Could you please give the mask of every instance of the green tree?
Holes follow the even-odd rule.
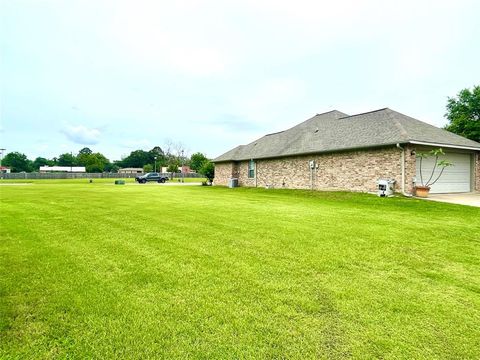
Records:
[[[473,90],[465,89],[461,90],[456,97],[448,98],[447,109],[445,116],[449,120],[449,124],[444,128],[447,130],[475,141],[480,142],[480,86],[474,86]]]
[[[33,162],[32,164],[33,170],[37,171],[38,169],[39,171],[40,166],[51,166],[55,163],[52,161],[42,157],[37,157]]]
[[[117,173],[120,168],[115,161],[115,163],[110,163],[109,161],[109,163],[105,165],[104,171],[113,173]]]
[[[90,173],[95,173],[104,172],[106,167],[110,162],[103,154],[99,153],[93,153],[87,156],[89,157],[86,159],[86,163],[83,165],[86,167],[86,171]]]
[[[158,171],[162,166],[166,165],[167,161],[164,151],[158,146],[156,146],[148,152],[150,156],[151,162],[148,164],[152,165],[152,171],[156,169]]]
[[[78,155],[84,154],[89,155],[90,155],[94,152],[90,149],[91,148],[86,147],[82,148],[79,152]]]
[[[130,167],[143,168],[144,165],[153,163],[153,158],[152,158],[150,153],[142,150],[135,150],[130,153],[130,155],[129,155],[120,161],[122,167]]]
[[[190,168],[193,170],[198,172],[202,167],[204,163],[208,161],[208,158],[203,154],[199,152],[195,153],[196,154],[191,155],[190,162]]]
[[[64,153],[59,156],[57,162],[59,166],[74,166],[78,165],[77,158],[70,153]]]
[[[12,172],[21,172],[23,171],[28,172],[32,171],[33,166],[31,160],[29,160],[25,154],[17,152],[11,152],[4,157],[2,161],[2,165],[10,168]]]
[[[147,164],[143,166],[143,170],[145,173],[152,172],[153,170],[153,166],[151,164]]]
[[[205,162],[199,172],[206,177],[209,182],[213,182],[213,181],[215,174],[215,168],[214,164],[210,161],[206,161],[208,162]]]
[[[79,151],[77,158],[77,164],[85,167],[87,172],[91,173],[95,173],[107,171],[111,171],[110,162],[103,154],[99,153],[94,153],[88,148],[84,148]]]
[[[177,173],[178,171],[178,164],[174,163],[173,163],[169,164],[169,165],[167,169],[167,172],[172,173]]]

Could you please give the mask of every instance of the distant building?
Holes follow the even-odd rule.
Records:
[[[81,166],[71,166],[73,167],[67,166],[40,166],[39,171],[40,173],[55,172],[64,172],[81,173],[85,173],[86,171],[85,167]]]
[[[182,165],[184,166],[179,166],[177,169],[177,175],[178,173],[183,174],[191,174],[196,172],[189,168],[191,167],[187,165]],[[168,167],[164,166],[163,165],[161,169],[162,173],[167,173],[171,171],[167,171]]]
[[[0,167],[0,173],[10,173],[11,171],[11,169],[7,167],[1,166]]]
[[[178,167],[179,172],[184,174],[188,173],[192,173],[193,172],[190,168],[189,166],[185,165],[184,166]]]
[[[119,169],[118,172],[120,174],[134,174],[143,173],[143,169],[141,168],[121,168],[123,169]]]
[[[185,165],[184,166],[180,166],[176,169],[178,169],[177,173],[184,173],[182,174],[191,173],[195,173],[195,171],[191,170],[189,166]],[[163,173],[167,173],[168,171],[167,172],[168,167],[161,167],[161,172]]]

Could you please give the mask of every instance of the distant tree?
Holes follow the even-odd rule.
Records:
[[[90,149],[91,148],[85,147],[83,148],[79,151],[78,155],[84,154],[89,155],[93,153],[94,152]]]
[[[208,162],[205,162],[199,172],[206,177],[208,181],[213,182],[214,177],[215,173],[215,168],[214,164],[210,161],[206,161]]]
[[[82,148],[79,152],[76,158],[76,164],[80,165],[85,167],[87,172],[92,173],[97,173],[111,170],[111,164],[109,160],[102,154],[97,152],[98,153],[93,153],[91,149],[87,148]]]
[[[174,163],[172,163],[168,165],[167,172],[172,173],[177,173],[178,171],[178,164]]]
[[[118,169],[126,167],[124,164],[123,159],[121,160],[114,160],[112,166],[114,166],[118,167]]]
[[[444,128],[447,130],[475,141],[480,142],[480,86],[474,86],[473,90],[465,89],[461,90],[455,98],[448,98],[447,107],[447,112],[444,116],[449,120],[449,124]]]
[[[120,168],[116,163],[110,163],[109,161],[109,163],[105,165],[104,171],[112,173],[117,173]]]
[[[161,163],[162,164],[165,162],[166,158],[165,154],[161,147],[157,146],[154,147],[154,148],[149,151],[150,156],[153,163],[155,156],[157,159],[157,163]]]
[[[163,166],[167,163],[166,158],[166,157],[163,150],[159,146],[155,146],[154,148],[149,151],[150,156],[151,160],[150,164],[154,164],[152,165],[154,169],[157,168],[157,170],[162,166]]]
[[[190,168],[193,170],[198,172],[202,167],[204,163],[208,161],[208,158],[203,154],[199,152],[195,153],[196,154],[191,155],[190,162]]]
[[[175,142],[171,140],[167,140],[166,143],[166,148],[165,152],[166,162],[170,164],[170,163],[177,162],[180,164],[186,164],[187,162],[188,154],[187,156],[187,151],[184,144],[181,142]]]
[[[143,170],[145,173],[152,172],[153,170],[153,166],[151,164],[147,164],[143,166]]]
[[[122,167],[130,167],[143,168],[143,166],[147,164],[151,164],[153,162],[153,158],[152,158],[150,153],[143,150],[136,150],[131,152],[128,156],[121,160]]]
[[[45,158],[41,157],[38,157],[33,161],[32,166],[34,171],[35,171],[39,170],[40,166],[50,166],[54,165],[54,162]]]
[[[33,165],[31,160],[29,160],[25,154],[17,152],[11,152],[4,157],[2,161],[2,165],[10,168],[12,172],[21,172],[23,171],[28,172],[32,171]]]
[[[64,153],[59,156],[57,161],[59,166],[74,166],[78,165],[77,158],[70,153]]]
[[[81,166],[85,166],[86,167],[91,161],[90,159],[92,155],[90,154],[92,153],[82,153],[80,151],[76,158],[76,164]]]
[[[90,173],[93,173],[104,172],[108,164],[110,164],[109,160],[102,154],[100,153],[93,153],[89,155],[88,156],[88,157],[85,164],[83,165],[86,167],[86,171]]]

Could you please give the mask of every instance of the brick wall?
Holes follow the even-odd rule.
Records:
[[[239,179],[239,185],[242,186],[251,186],[249,187],[261,186],[258,182],[258,177],[257,180],[257,184],[255,178],[249,178],[248,175],[248,167],[249,161],[242,161],[237,164],[236,173],[235,172],[235,177]],[[258,166],[263,162],[261,161],[256,161],[256,173],[258,170]]]
[[[405,148],[405,192],[412,195],[414,186],[413,180],[416,176],[416,157],[415,148],[411,145],[406,145]],[[399,191],[401,191],[400,184],[399,185]]]
[[[216,164],[216,172],[215,185],[226,185],[230,176],[238,177],[240,186],[255,186],[264,187],[268,185],[278,188],[333,190],[376,191],[376,180],[380,178],[391,178],[396,180],[396,191],[401,191],[401,151],[394,146],[387,148],[313,155],[260,160],[256,160],[256,179],[248,179],[248,161],[243,161],[236,164],[230,163],[224,163]],[[415,175],[415,155],[410,152],[414,149],[407,147],[405,151],[405,190],[410,193],[412,189],[412,179]],[[309,160],[315,160],[319,166],[312,172],[309,167]]]
[[[221,163],[215,164],[215,173],[214,184],[217,185],[222,185],[226,186],[228,183],[228,179],[232,177],[233,177],[234,166],[234,162],[230,162],[226,163]]]

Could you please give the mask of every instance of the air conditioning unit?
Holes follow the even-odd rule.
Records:
[[[238,179],[236,178],[230,178],[228,181],[228,186],[229,188],[233,188],[238,187]]]
[[[394,188],[395,180],[391,179],[380,179],[376,181],[377,185],[377,195],[380,197],[389,197],[394,195]]]

